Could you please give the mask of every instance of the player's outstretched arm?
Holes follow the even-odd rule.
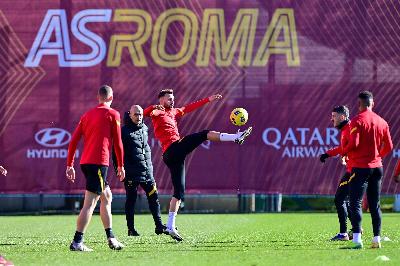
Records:
[[[195,102],[189,104],[179,109],[182,111],[182,115],[193,111],[206,104],[210,102],[213,102],[222,99],[222,95],[218,94],[216,94]]]
[[[222,99],[222,95],[220,94],[217,94],[210,96],[209,99],[210,102],[216,101]]]

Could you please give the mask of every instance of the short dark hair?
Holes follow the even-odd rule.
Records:
[[[365,107],[369,107],[372,106],[373,96],[372,92],[368,91],[361,91],[358,96],[358,97],[361,101],[361,102]]]
[[[103,85],[99,88],[98,93],[98,94],[101,98],[106,99],[107,99],[112,95],[113,91],[111,87],[107,85]]]
[[[347,106],[343,105],[338,105],[340,106],[335,106],[332,111],[332,112],[336,112],[336,113],[344,115],[347,118],[349,118],[349,108]]]
[[[166,95],[167,94],[173,94],[173,90],[171,89],[163,89],[163,91],[162,89],[158,95],[158,98],[160,98]]]

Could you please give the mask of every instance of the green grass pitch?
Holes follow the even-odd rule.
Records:
[[[16,265],[216,265],[380,265],[400,265],[400,214],[383,214],[382,236],[388,236],[392,241],[383,243],[383,249],[373,251],[369,246],[372,236],[369,214],[364,214],[363,226],[365,231],[363,237],[365,248],[361,250],[341,250],[340,247],[346,245],[342,242],[332,242],[328,241],[338,230],[336,214],[326,214],[292,213],[288,214],[245,214],[207,215],[203,214],[193,215],[183,214],[177,216],[177,224],[185,242],[177,243],[166,235],[158,236],[154,234],[154,226],[150,215],[136,215],[136,225],[141,237],[127,237],[124,215],[113,215],[114,224],[113,228],[116,235],[126,246],[123,251],[112,251],[107,246],[99,215],[94,216],[85,236],[85,240],[88,246],[95,250],[91,253],[70,252],[68,248],[75,229],[76,216],[71,215],[59,216],[0,216],[0,253]],[[387,256],[391,261],[374,261],[379,256]]]

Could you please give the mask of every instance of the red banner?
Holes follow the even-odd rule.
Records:
[[[398,21],[400,5],[397,1],[344,1],[331,5],[318,0],[300,1],[210,1],[206,0],[144,1],[38,1],[2,0],[0,4],[0,101],[0,146],[1,152],[0,163],[10,172],[6,178],[0,178],[0,193],[75,193],[84,190],[84,179],[77,164],[78,182],[72,185],[65,177],[66,153],[71,134],[81,115],[96,104],[96,92],[101,84],[113,86],[115,99],[112,106],[122,113],[135,103],[144,107],[157,103],[157,94],[161,88],[174,88],[177,107],[219,92],[224,98],[184,117],[179,126],[182,135],[208,129],[234,133],[238,128],[229,122],[230,110],[243,106],[249,113],[249,125],[255,127],[252,134],[242,147],[232,143],[205,143],[186,159],[188,193],[238,193],[333,194],[344,169],[337,158],[320,163],[317,157],[328,148],[338,145],[338,131],[331,126],[330,115],[333,106],[343,104],[350,105],[351,117],[357,113],[357,93],[368,88],[375,94],[375,111],[389,122],[395,149],[384,161],[383,193],[398,193],[400,189],[390,178],[400,152],[396,144],[399,137],[398,117],[396,105],[400,83],[400,27]],[[161,193],[171,193],[170,174],[161,159],[161,150],[154,136],[151,140],[156,181]],[[123,192],[123,188],[110,169],[111,188],[115,192]],[[153,136],[151,122],[145,119]]]

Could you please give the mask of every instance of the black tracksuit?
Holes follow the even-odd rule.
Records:
[[[124,182],[126,193],[125,213],[126,215],[127,226],[129,230],[134,230],[134,211],[137,195],[137,189],[139,185],[142,187],[146,194],[150,210],[152,214],[156,228],[161,228],[162,226],[160,207],[156,185],[153,175],[153,167],[151,159],[151,150],[148,144],[148,127],[143,123],[136,125],[132,121],[127,111],[124,115],[124,125],[121,129],[121,134],[124,151],[124,167],[126,172],[126,176]]]

